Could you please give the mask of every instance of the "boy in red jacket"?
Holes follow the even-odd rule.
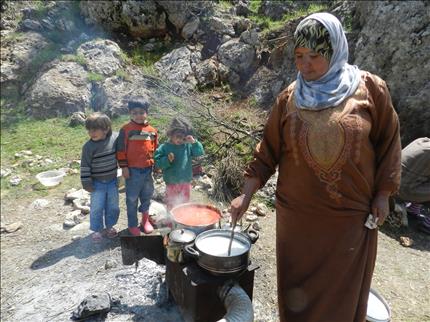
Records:
[[[138,97],[129,101],[128,105],[131,121],[122,127],[120,131],[117,143],[117,157],[119,165],[122,169],[122,174],[126,181],[126,200],[128,224],[128,230],[134,236],[139,236],[141,231],[138,226],[137,213],[137,209],[142,215],[140,226],[144,233],[148,234],[153,231],[153,227],[149,221],[149,211],[150,200],[154,191],[152,172],[154,161],[153,156],[158,144],[158,136],[157,131],[154,127],[150,126],[147,120],[149,104],[147,100],[142,97]],[[140,199],[140,205],[138,209],[138,199]]]

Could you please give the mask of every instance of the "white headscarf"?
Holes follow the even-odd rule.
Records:
[[[348,45],[344,31],[340,22],[334,15],[327,13],[317,13],[309,16],[300,22],[297,28],[305,21],[309,19],[314,19],[322,23],[329,33],[333,54],[331,58],[328,71],[319,80],[309,81],[304,80],[300,72],[298,72],[294,93],[297,106],[301,109],[312,110],[321,110],[338,105],[348,97],[355,93],[360,81],[360,75],[358,67],[347,63],[348,57]]]

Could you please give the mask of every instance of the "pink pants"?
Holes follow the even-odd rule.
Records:
[[[166,190],[165,201],[168,210],[172,209],[174,206],[188,202],[189,202],[190,198],[191,187],[191,183],[181,183],[179,184],[167,184],[166,186]]]

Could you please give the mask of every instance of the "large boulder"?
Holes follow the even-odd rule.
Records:
[[[1,50],[0,81],[2,96],[5,97],[11,96],[16,98],[20,93],[20,88],[23,82],[25,82],[34,71],[31,70],[33,60],[40,55],[49,44],[48,40],[38,33],[34,32],[29,32],[13,35],[11,34],[3,38],[1,44]]]
[[[167,31],[166,14],[158,10],[156,2],[149,0],[144,1],[125,1],[122,6],[121,17],[131,35],[135,37],[150,38],[165,35]]]
[[[197,17],[208,13],[213,7],[212,1],[168,1],[164,0],[160,1],[151,0],[139,1],[130,0],[120,1],[98,1],[84,0],[80,2],[81,13],[85,18],[87,23],[99,25],[108,30],[115,31],[125,31],[132,36],[138,38],[146,38],[161,37],[167,34],[170,28],[170,32],[182,36],[187,40],[194,33],[198,25]],[[184,27],[187,27],[184,33],[182,33]]]
[[[123,60],[120,47],[114,42],[110,40],[103,39],[99,39],[83,43],[77,50],[77,54],[83,56],[85,59],[87,69],[92,72],[102,75],[107,76],[111,76],[116,73],[117,70],[123,68],[125,63]]]
[[[186,46],[175,49],[168,54],[162,57],[155,65],[156,68],[159,72],[162,77],[172,82],[185,83],[186,86],[194,87],[197,83],[193,73],[193,68],[198,62],[199,64],[201,58],[199,53],[192,51]]]
[[[223,64],[236,73],[242,78],[240,79],[245,79],[248,74],[252,73],[252,68],[256,62],[255,60],[256,56],[254,47],[248,44],[238,41],[238,39],[233,39],[221,45],[218,51],[218,60]]]
[[[149,92],[145,85],[146,81],[142,73],[136,69],[130,68],[125,70],[127,77],[117,76],[108,77],[101,82],[93,85],[91,107],[96,111],[102,111],[112,116],[115,116],[128,113],[127,104],[130,98],[134,96],[142,96],[147,98],[149,96]]]
[[[135,37],[150,38],[163,35],[167,33],[166,17],[165,13],[159,11],[155,2],[151,0],[143,1],[94,1],[86,0],[80,2],[81,13],[85,17],[85,21],[89,24],[101,25],[104,29],[112,31],[127,30],[129,34]]]
[[[373,2],[363,2],[357,1],[357,17],[361,26],[361,31],[359,35],[355,50],[355,64],[361,68],[381,76],[388,84],[394,105],[399,113],[403,143],[406,144],[415,138],[429,135],[430,129],[430,5],[424,1],[402,2],[379,1]]]
[[[51,67],[40,75],[36,80],[27,93],[26,102],[28,105],[30,113],[36,118],[46,118],[60,116],[67,116],[79,111],[83,111],[89,106],[91,97],[90,86],[87,81],[87,71],[80,64],[73,62],[54,62]]]

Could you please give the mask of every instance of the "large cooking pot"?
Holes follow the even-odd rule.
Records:
[[[235,232],[230,255],[228,255],[228,247],[231,236],[231,229],[213,229],[201,233],[197,236],[193,245],[188,245],[184,247],[185,252],[191,256],[197,259],[197,264],[209,272],[216,275],[221,275],[237,273],[245,269],[249,264],[249,255],[251,246],[259,237],[258,232],[251,230],[246,233],[242,232]]]
[[[216,228],[221,218],[221,211],[217,208],[211,205],[195,203],[185,203],[172,208],[170,212],[173,219],[175,229],[185,229],[193,231],[197,235],[205,231]]]
[[[183,229],[175,229],[165,236],[164,243],[166,250],[166,255],[168,259],[172,262],[179,263],[186,263],[186,257],[183,250],[186,245],[191,245],[194,241],[196,236],[194,232],[189,230]]]

